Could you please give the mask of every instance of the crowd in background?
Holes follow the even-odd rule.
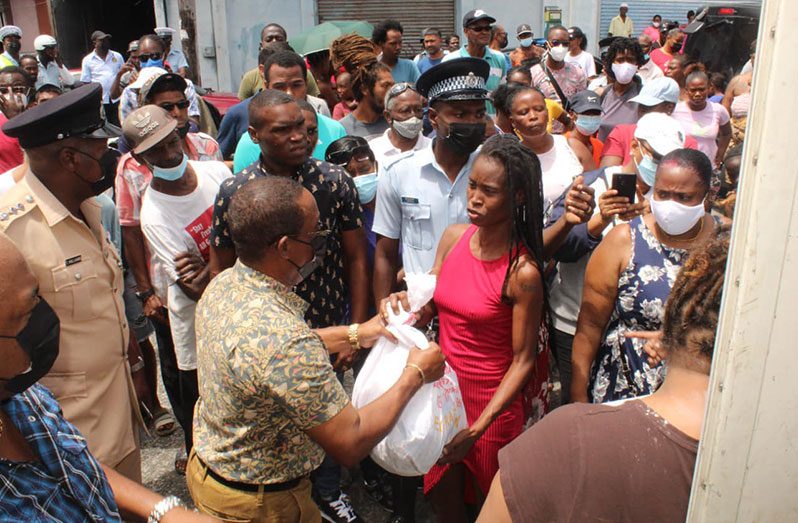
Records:
[[[201,96],[183,53],[170,47],[174,30],[160,27],[129,44],[125,57],[110,48],[110,34],[95,30],[78,79],[63,66],[53,36],[37,36],[34,55],[20,55],[20,28],[0,27],[0,268],[4,300],[0,307],[0,349],[6,361],[0,377],[0,513],[13,519],[196,521],[361,521],[342,482],[342,467],[360,467],[366,491],[398,522],[415,522],[417,489],[422,489],[439,521],[684,520],[703,416],[750,99],[756,43],[750,42],[750,63],[731,79],[684,54],[685,28],[656,16],[638,35],[623,3],[597,58],[587,51],[589,37],[580,27],[549,26],[541,46],[527,22],[516,26],[519,47],[508,51],[506,28],[481,8],[464,14],[461,39],[430,26],[422,32],[423,53],[403,56],[404,29],[396,19],[377,23],[370,38],[350,33],[334,40],[326,50],[300,56],[282,25],[269,22],[262,30],[257,66],[242,76],[237,102],[223,116]],[[416,391],[442,377],[445,362],[456,372],[468,425],[446,446],[437,464],[423,478],[400,477],[381,468],[367,455],[392,427]],[[384,336],[389,313],[410,309],[403,276],[430,272],[438,278],[433,299],[412,317],[432,342],[430,350],[412,349],[399,381],[371,405],[356,410],[342,384],[350,371],[356,380],[371,347]],[[186,438],[173,464],[186,479],[197,514],[141,486],[140,429],[165,436],[181,428]],[[156,392],[161,380],[170,404],[162,405]]]

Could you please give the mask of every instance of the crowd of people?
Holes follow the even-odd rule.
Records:
[[[125,57],[110,48],[110,35],[96,30],[78,80],[65,70],[52,35],[37,36],[34,55],[20,55],[20,28],[0,27],[0,272],[0,352],[5,360],[0,376],[0,514],[13,520],[288,521],[361,522],[342,482],[342,467],[360,467],[365,489],[398,523],[415,521],[417,491],[421,487],[439,521],[684,520],[705,405],[753,76],[749,66],[729,81],[683,53],[683,28],[664,26],[659,15],[637,36],[623,3],[599,58],[588,52],[589,37],[580,27],[551,26],[538,47],[529,23],[517,25],[518,48],[507,51],[507,31],[484,9],[471,10],[462,17],[462,40],[430,26],[419,36],[425,50],[412,59],[402,56],[404,31],[399,20],[376,23],[371,40],[353,33],[333,40],[326,50],[300,57],[284,28],[273,21],[263,27],[256,67],[243,75],[236,104],[216,124],[182,53],[171,48],[172,28],[157,28],[129,44]],[[399,477],[379,467],[368,454],[389,432],[416,391],[442,377],[445,361],[455,372],[468,421],[424,477]],[[435,297],[412,316],[432,342],[427,350],[411,349],[399,381],[377,400],[357,410],[343,387],[346,372],[357,379],[371,346],[394,335],[386,328],[389,313],[410,309],[403,276],[417,272],[436,275]],[[199,512],[141,486],[140,431],[165,436],[181,428],[185,437],[174,462]],[[160,380],[170,403],[162,406],[156,392]]]

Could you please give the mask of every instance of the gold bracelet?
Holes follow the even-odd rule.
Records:
[[[418,371],[422,381],[423,386],[426,382],[426,378],[424,373],[422,369],[417,365],[412,363],[408,363],[405,368],[412,368]]]
[[[360,348],[358,337],[359,323],[354,323],[349,326],[348,333],[348,340],[351,347],[353,351],[358,351]]]

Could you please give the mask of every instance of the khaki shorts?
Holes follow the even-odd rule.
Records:
[[[320,512],[311,497],[311,484],[308,478],[303,478],[297,486],[292,489],[276,492],[247,492],[234,489],[220,483],[207,474],[207,470],[192,450],[189,459],[186,474],[188,489],[196,506],[201,512],[228,522],[274,523],[285,522],[318,523],[321,519]]]

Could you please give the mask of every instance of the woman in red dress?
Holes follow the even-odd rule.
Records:
[[[467,193],[468,214],[472,224],[451,225],[440,239],[433,273],[439,275],[433,301],[419,312],[419,323],[424,324],[437,312],[440,324],[439,344],[458,378],[469,427],[456,435],[444,449],[441,459],[424,478],[425,490],[433,504],[439,521],[468,522],[465,503],[481,503],[498,468],[497,452],[523,431],[526,419],[522,392],[529,381],[539,382],[534,375],[538,371],[546,379],[548,368],[535,368],[548,355],[538,351],[539,332],[545,299],[542,272],[544,252],[542,218],[543,211],[540,163],[535,155],[512,135],[499,135],[488,140],[472,166]],[[404,298],[401,293],[390,298],[393,305]]]

